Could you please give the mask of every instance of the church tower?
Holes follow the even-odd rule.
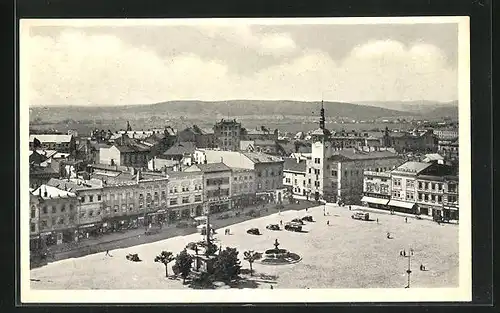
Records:
[[[331,183],[329,183],[330,177],[330,168],[329,159],[332,155],[332,148],[330,139],[331,133],[325,126],[325,120],[326,122],[324,104],[322,100],[320,112],[319,128],[315,130],[311,133],[311,158],[307,163],[306,175],[309,198],[314,200],[315,199],[327,198],[329,193],[328,189],[331,188]]]

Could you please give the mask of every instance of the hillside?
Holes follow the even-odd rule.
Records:
[[[292,116],[314,117],[319,116],[320,102],[276,101],[232,100],[228,101],[207,102],[199,101],[172,101],[147,105],[119,106],[96,106],[34,107],[30,108],[30,121],[57,122],[68,120],[80,121],[85,120],[127,119],[134,120],[138,118],[176,119],[181,118],[206,118],[239,117],[252,116],[281,117]],[[331,102],[324,102],[326,113],[331,118],[336,117],[356,119],[358,120],[410,116],[408,112],[349,103]]]
[[[359,102],[364,105],[375,107],[381,107],[393,110],[397,110],[402,111],[409,112],[412,114],[422,116],[426,118],[442,118],[446,117],[457,118],[458,116],[458,101],[447,102],[443,103],[432,101],[427,101],[424,100],[420,101],[383,101]]]

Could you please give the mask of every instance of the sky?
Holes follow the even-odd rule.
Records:
[[[201,100],[208,101],[241,99],[316,101],[322,100],[358,103],[370,101],[415,101],[426,100],[444,102],[458,100],[458,24],[373,24],[367,25],[313,24],[296,24],[276,25],[245,23],[192,23],[184,25],[139,25],[128,19],[126,24],[97,26],[82,23],[76,24],[32,26],[20,36],[21,90],[28,95],[30,106],[46,105],[123,105],[156,103],[173,100]]]

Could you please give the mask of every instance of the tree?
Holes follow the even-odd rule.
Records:
[[[187,278],[191,271],[192,261],[193,263],[193,257],[189,254],[188,254],[186,249],[182,251],[176,256],[175,261],[176,261],[175,265],[181,275],[183,279],[183,283],[185,283],[185,279]]]
[[[220,251],[215,260],[213,268],[214,270],[214,277],[217,279],[228,282],[238,277],[241,268],[239,259],[238,258],[238,251],[234,248],[230,248],[228,247],[224,250]]]
[[[174,260],[175,259],[172,252],[168,251],[162,251],[161,254],[155,257],[154,262],[159,262],[164,264],[165,268],[165,274],[167,278],[168,276],[168,264]]]
[[[261,254],[252,250],[250,250],[244,252],[244,259],[249,262],[250,270],[250,275],[253,276],[253,270],[252,266],[253,262],[261,258]]]

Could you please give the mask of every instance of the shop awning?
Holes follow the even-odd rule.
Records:
[[[375,204],[386,205],[389,201],[388,199],[378,198],[366,196],[363,196],[362,200],[361,198],[361,202],[366,202]]]
[[[409,209],[414,208],[412,207],[416,204],[412,202],[406,202],[394,200],[390,200],[388,204],[389,206],[393,206],[398,207]]]

